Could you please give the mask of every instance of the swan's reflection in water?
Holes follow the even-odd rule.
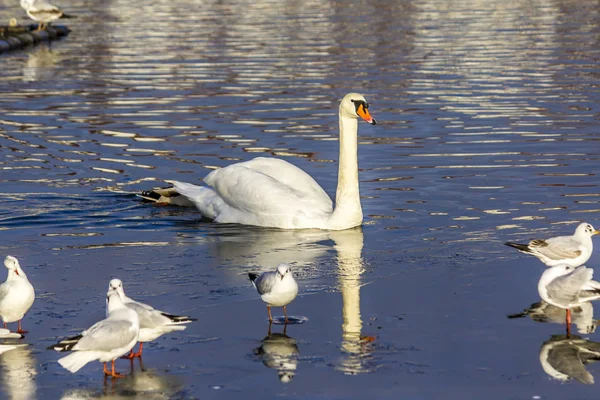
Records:
[[[20,399],[27,400],[36,398],[36,390],[37,388],[35,379],[37,374],[36,366],[36,362],[31,349],[27,346],[22,346],[5,352],[0,355],[0,364],[3,390],[6,395],[0,397],[15,400]]]
[[[245,227],[241,229],[237,226],[230,226],[218,227],[216,238],[218,242],[216,248],[217,256],[221,263],[257,267],[261,268],[261,272],[269,271],[282,263],[292,263],[294,267],[294,274],[298,267],[302,268],[312,264],[318,259],[325,256],[332,247],[322,242],[331,240],[331,232],[320,230],[287,230],[252,227]]]
[[[269,330],[267,335],[262,341],[262,345],[254,350],[253,353],[258,356],[266,367],[276,370],[278,374],[279,378],[282,383],[286,383],[292,380],[295,375],[298,363],[299,349],[295,339],[286,334],[287,326],[286,324],[282,333],[271,333],[271,324],[269,324]]]
[[[343,318],[342,329],[342,339],[341,348],[344,354],[341,360],[337,363],[336,368],[346,374],[355,374],[373,371],[375,364],[372,355],[373,347],[372,342],[374,338],[362,335],[362,323],[360,308],[360,298],[361,276],[365,270],[365,264],[361,257],[363,245],[363,238],[362,227],[354,229],[329,233],[335,243],[334,247],[337,252],[338,282],[342,295],[342,314]]]
[[[64,393],[61,400],[74,400],[94,398],[105,399],[129,399],[160,400],[185,397],[180,391],[183,390],[184,386],[177,377],[169,375],[160,375],[154,370],[145,370],[142,361],[142,359],[130,360],[131,373],[124,378],[115,379],[111,378],[105,378],[104,382],[104,386],[102,390],[94,391],[90,389],[73,389]],[[135,367],[135,363],[139,363],[139,369]]]
[[[600,343],[587,340],[575,335],[553,335],[550,339],[544,342],[540,350],[539,358],[542,367],[545,372],[553,378],[562,381],[567,381],[573,379],[585,384],[594,384],[594,378],[585,368],[586,364],[592,363],[600,360]]]
[[[532,304],[529,308],[527,308],[521,313],[509,315],[508,318],[519,318],[528,316],[533,320],[537,322],[562,324],[563,326],[565,322],[565,309],[551,305],[540,299],[540,302]],[[591,302],[587,302],[571,309],[572,322],[576,327],[579,334],[589,334],[594,332],[599,322],[593,319],[593,306]]]

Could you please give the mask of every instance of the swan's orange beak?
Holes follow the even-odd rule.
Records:
[[[376,124],[376,120],[370,115],[369,110],[365,108],[363,104],[360,104],[357,109],[357,115],[359,116],[367,122],[374,125]]]

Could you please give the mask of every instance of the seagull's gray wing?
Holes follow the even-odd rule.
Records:
[[[549,259],[556,260],[575,258],[581,255],[581,243],[567,236],[546,239],[548,240],[533,240],[528,246]]]
[[[73,350],[106,351],[110,351],[125,346],[136,338],[136,332],[132,322],[123,320],[115,320],[105,319],[93,325],[92,327],[85,331],[85,335],[81,338]]]
[[[561,304],[579,303],[579,294],[583,286],[593,278],[593,270],[583,266],[576,269],[572,272],[566,275],[558,277],[547,285],[547,294]]]
[[[258,292],[261,295],[271,292],[273,287],[276,283],[278,274],[275,270],[271,272],[266,272],[260,275],[254,282]]]
[[[136,312],[139,318],[140,328],[154,328],[160,326],[167,325],[171,323],[170,319],[164,316],[162,312],[151,307],[143,303],[133,301],[133,302],[126,303],[126,306]]]

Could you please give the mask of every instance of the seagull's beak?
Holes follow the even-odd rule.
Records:
[[[600,230],[594,230],[592,233],[592,235],[600,234]]]
[[[15,269],[14,271],[16,275],[19,275],[18,270]]]
[[[356,111],[358,116],[359,116],[367,122],[373,125],[375,125],[376,124],[376,120],[370,115],[369,110],[365,108],[363,104],[360,104],[357,109]]]

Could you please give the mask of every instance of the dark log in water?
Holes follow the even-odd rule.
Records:
[[[48,26],[45,30],[37,31],[37,25],[30,25],[26,26],[0,26],[0,53],[25,47],[30,45],[34,45],[41,42],[53,41],[66,36],[70,33],[70,29],[64,26]]]

